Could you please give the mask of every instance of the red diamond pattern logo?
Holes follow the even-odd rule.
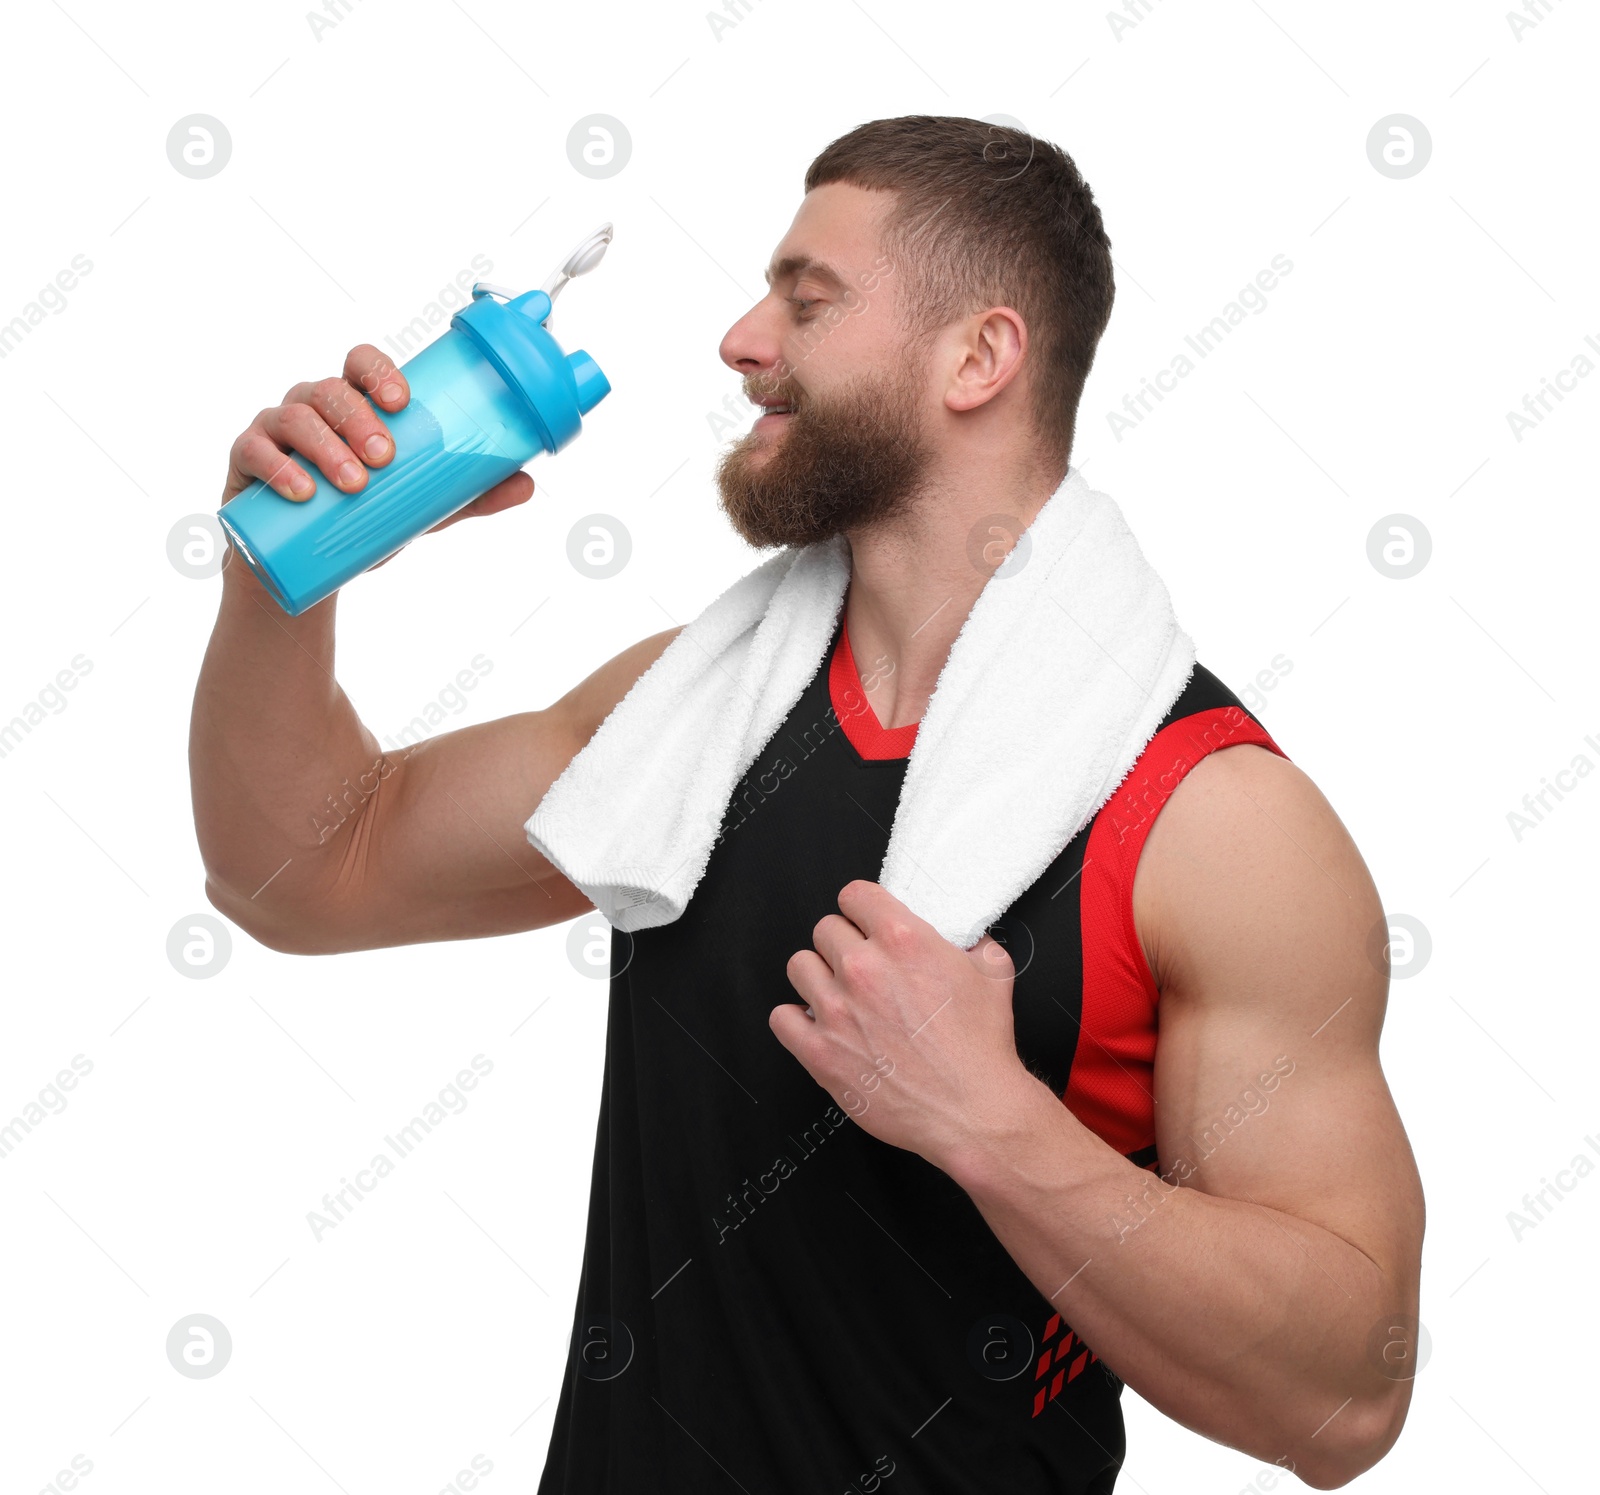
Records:
[[[1037,1418],[1049,1401],[1054,1400],[1065,1385],[1075,1379],[1088,1365],[1098,1359],[1069,1326],[1064,1325],[1058,1312],[1050,1317],[1041,1337],[1041,1353],[1035,1371],[1036,1388],[1032,1415]],[[1061,1337],[1052,1345],[1059,1331]]]

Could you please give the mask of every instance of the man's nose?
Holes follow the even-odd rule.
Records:
[[[745,378],[774,370],[781,357],[780,343],[767,311],[769,303],[765,297],[730,327],[719,345],[719,357],[731,369]]]

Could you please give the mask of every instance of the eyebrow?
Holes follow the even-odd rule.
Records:
[[[839,272],[827,264],[806,255],[788,257],[774,262],[764,273],[766,281],[770,286],[774,278],[782,278],[806,272],[838,289],[846,289],[847,282]]]

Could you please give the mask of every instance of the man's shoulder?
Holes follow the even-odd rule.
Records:
[[[1224,747],[1254,746],[1272,756],[1288,757],[1233,690],[1198,661],[1186,683],[1164,714],[1097,818],[1096,834],[1102,854],[1113,854],[1122,866],[1124,877],[1131,874],[1155,821],[1179,785],[1202,762]]]
[[[1147,837],[1140,871],[1174,862],[1195,873],[1246,858],[1259,865],[1306,858],[1308,840],[1327,847],[1346,844],[1352,853],[1354,846],[1334,809],[1309,774],[1257,734],[1240,732],[1235,740],[1210,743],[1173,786]]]
[[[606,661],[554,703],[550,710],[557,719],[566,723],[575,751],[589,741],[602,723],[645,674],[654,666],[683,629],[682,624],[640,640]]]
[[[1353,838],[1320,788],[1301,767],[1260,743],[1240,742],[1207,753],[1189,770],[1167,798],[1145,841],[1132,894],[1135,923],[1162,991],[1202,963],[1223,967],[1250,946],[1264,959],[1290,958],[1289,946],[1313,949],[1333,940],[1363,939],[1383,914],[1375,886]]]

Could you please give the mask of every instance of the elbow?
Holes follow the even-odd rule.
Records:
[[[1380,1400],[1352,1404],[1323,1431],[1331,1432],[1337,1423],[1344,1423],[1341,1436],[1295,1470],[1302,1482],[1317,1490],[1331,1490],[1345,1486],[1377,1464],[1397,1442],[1408,1412],[1410,1397],[1410,1381],[1396,1383],[1392,1392]]]
[[[329,953],[333,947],[316,939],[305,921],[297,918],[275,920],[264,917],[266,911],[250,900],[233,893],[208,877],[204,889],[208,902],[237,928],[261,945],[278,953],[299,955]]]

